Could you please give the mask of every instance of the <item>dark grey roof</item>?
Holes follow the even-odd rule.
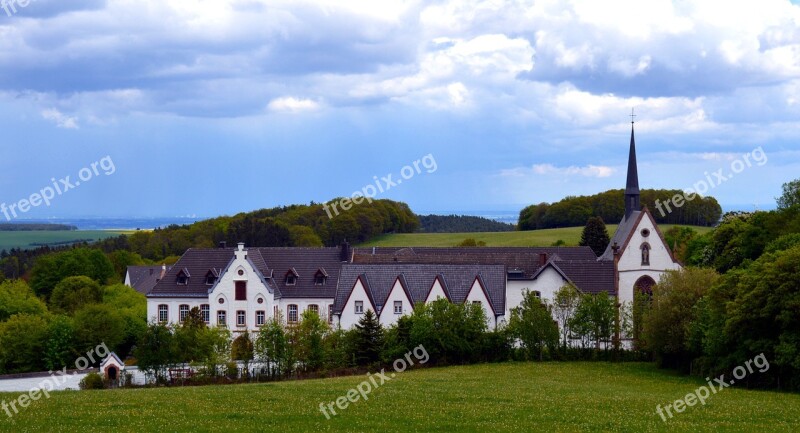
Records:
[[[625,194],[627,195],[640,193],[638,179],[638,174],[636,154],[633,124],[632,125],[630,143],[628,164],[626,186]]]
[[[522,278],[532,278],[546,260],[557,258],[559,260],[597,260],[596,254],[588,247],[420,247],[394,248],[381,247],[377,248],[356,248],[352,262],[367,264],[390,263],[440,264],[505,265],[509,271],[518,270],[522,271]]]
[[[293,248],[247,248],[247,257],[276,293],[276,297],[303,298],[334,298],[341,264],[339,248]],[[216,274],[227,268],[233,259],[235,248],[216,248],[212,249],[189,249],[148,294],[153,297],[206,297],[213,286],[206,284],[206,276],[209,271]],[[285,275],[292,269],[297,273],[298,277],[295,286],[286,286]],[[324,285],[315,285],[314,276],[322,268],[328,276]],[[177,285],[177,275],[181,270],[190,276],[187,285]]]
[[[583,260],[581,261],[556,261],[552,262],[567,278],[570,281],[584,293],[597,294],[604,291],[611,295],[616,295],[615,290],[614,265],[613,261]]]
[[[630,216],[625,216],[618,226],[604,253],[600,256],[599,260],[607,260],[612,261],[614,256],[612,247],[615,243],[622,249],[630,236],[632,231],[636,226],[636,224],[639,219],[643,211],[633,211]]]
[[[264,276],[272,276],[271,283],[278,292],[278,297],[291,298],[333,298],[335,294],[341,266],[340,255],[341,250],[337,247],[315,248],[289,247],[281,248],[256,248],[263,258],[264,266],[260,270]],[[324,285],[315,285],[315,275],[319,270],[328,275]],[[285,275],[291,271],[295,272],[298,276],[294,286],[286,285]]]
[[[382,309],[396,280],[401,278],[412,298],[412,303],[424,302],[436,278],[439,277],[445,281],[451,301],[457,303],[464,302],[476,278],[480,276],[495,314],[503,314],[505,306],[505,265],[454,265],[432,264],[390,264],[343,264],[333,311],[340,314],[359,276],[366,282],[367,289],[378,311]]]
[[[127,272],[130,282],[132,288],[145,295],[155,286],[161,276],[162,270],[162,265],[156,265],[152,266],[127,266]],[[168,269],[172,267],[167,267]]]
[[[213,286],[206,284],[205,276],[213,269],[226,269],[234,257],[234,248],[192,249],[187,250],[147,295],[151,297],[207,297],[209,289]],[[189,274],[188,285],[177,285],[177,276],[181,270]]]

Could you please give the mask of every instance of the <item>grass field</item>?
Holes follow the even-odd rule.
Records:
[[[371,241],[360,245],[366,247],[374,246],[395,247],[419,246],[440,247],[455,246],[467,238],[473,238],[477,241],[484,241],[489,246],[549,246],[559,240],[563,240],[568,247],[578,245],[583,227],[564,228],[527,231],[500,232],[460,233],[427,233],[395,234],[383,235]],[[702,235],[712,229],[708,227],[696,227],[691,227]],[[617,226],[608,224],[607,228],[611,237]],[[659,225],[663,233],[673,225]]]
[[[76,230],[72,231],[0,231],[0,250],[8,250],[12,248],[22,248],[31,249],[41,245],[32,245],[35,244],[49,244],[71,242],[77,242],[85,240],[90,240],[94,241],[131,232],[125,231],[97,230]]]
[[[51,398],[36,401],[11,419],[0,412],[0,431],[27,432],[57,431],[63,432],[151,431],[300,432],[435,432],[628,431],[632,432],[659,431],[710,432],[796,431],[800,423],[800,395],[727,388],[709,397],[705,404],[689,407],[665,423],[655,412],[656,404],[664,406],[692,392],[706,382],[658,370],[649,364],[567,363],[508,363],[504,364],[425,369],[401,373],[371,393],[366,401],[358,400],[328,421],[319,410],[319,403],[333,401],[358,385],[366,376],[251,385],[124,390],[55,392]],[[0,393],[0,399],[9,401],[14,395]]]

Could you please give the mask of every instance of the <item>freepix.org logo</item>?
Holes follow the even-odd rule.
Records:
[[[66,193],[82,184],[90,181],[102,173],[108,176],[116,173],[116,168],[114,163],[110,156],[106,156],[101,159],[92,163],[88,166],[83,168],[78,171],[77,180],[73,180],[69,175],[59,179],[51,178],[51,184],[42,188],[28,197],[19,200],[10,204],[4,202],[0,204],[0,211],[7,221],[10,221],[29,211],[33,208],[44,205],[49,207],[53,199]]]

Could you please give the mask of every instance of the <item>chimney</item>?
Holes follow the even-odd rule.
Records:
[[[163,279],[167,271],[166,266],[165,264],[162,264],[162,267],[160,275],[158,279],[159,280]]]
[[[152,275],[154,274],[154,269],[152,268],[149,269],[149,274]]]
[[[227,244],[226,241],[221,241],[218,243],[218,247],[221,248],[226,248]]]
[[[340,261],[344,262],[348,262],[350,261],[351,253],[351,248],[349,243],[345,239],[341,245],[340,248]]]
[[[548,258],[548,254],[546,253],[540,253],[539,256],[539,262],[540,266],[544,266],[547,262]]]

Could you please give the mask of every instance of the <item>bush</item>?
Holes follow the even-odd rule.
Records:
[[[105,384],[102,376],[95,372],[91,372],[86,375],[79,383],[80,390],[90,390],[105,389]]]

